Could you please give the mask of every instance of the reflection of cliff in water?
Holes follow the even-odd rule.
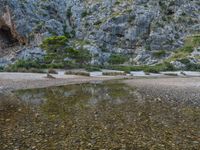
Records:
[[[67,86],[55,87],[44,89],[23,90],[17,92],[17,95],[23,102],[31,104],[40,104],[44,102],[53,100],[64,101],[68,102],[74,98],[74,102],[78,102],[82,101],[86,105],[91,104],[89,105],[93,105],[103,102],[101,101],[106,101],[108,104],[108,102],[112,104],[122,103],[121,98],[125,95],[129,95],[133,97],[134,97],[134,93],[132,89],[128,87],[118,83],[119,84],[108,84],[110,85],[102,84],[89,84],[75,85]]]

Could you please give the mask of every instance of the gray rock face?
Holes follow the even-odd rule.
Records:
[[[96,1],[88,0],[87,2],[80,0],[17,0],[1,0],[0,7],[0,58],[4,58],[14,52],[19,52],[15,55],[16,59],[37,58],[43,57],[45,53],[39,48],[38,48],[44,38],[54,35],[63,35],[67,33],[75,35],[70,41],[74,46],[78,38],[79,41],[88,41],[85,47],[89,49],[93,54],[95,56],[92,63],[103,63],[107,61],[111,53],[119,53],[126,54],[128,58],[134,56],[133,60],[140,64],[153,64],[159,62],[159,60],[155,60],[148,51],[166,50],[170,52],[182,46],[184,37],[190,34],[200,33],[200,5],[199,0],[176,0],[178,1],[170,0],[136,0],[132,1],[128,0],[106,0]],[[79,48],[81,46],[76,44],[75,48]],[[137,50],[142,48],[142,52]],[[24,50],[24,44],[26,48]],[[35,47],[30,49],[29,47]]]
[[[171,64],[177,69],[183,69],[187,66],[179,61],[172,61]]]
[[[66,32],[64,28],[67,23],[67,18],[66,14],[67,8],[67,2],[64,0],[49,0],[45,1],[37,0],[18,0],[20,1],[12,0],[1,0],[0,7],[0,44],[3,40],[4,46],[0,45],[0,58],[2,57],[8,60],[13,59],[11,60],[24,59],[31,59],[40,58],[44,56],[44,51],[39,48],[39,46],[44,38],[49,36],[56,35],[62,35]],[[16,57],[14,59],[9,56]],[[10,62],[9,60],[5,62]]]
[[[51,19],[47,21],[44,26],[45,26],[45,29],[49,32],[53,34],[61,36],[62,34],[63,36],[63,30],[64,32],[63,25],[61,22],[54,20],[56,19]]]
[[[9,59],[2,57],[4,58],[0,58],[0,67],[3,67],[8,64],[11,64],[12,62],[8,60]]]
[[[29,59],[33,60],[42,59],[43,57],[44,55],[45,57],[45,53],[41,48],[37,47],[32,47],[28,48],[25,48],[18,52],[17,54],[17,58],[25,60],[31,60]]]

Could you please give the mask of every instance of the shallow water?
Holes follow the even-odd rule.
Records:
[[[15,149],[24,150],[31,149],[58,150],[67,149],[65,150],[88,149],[113,149],[142,150],[146,149],[157,150],[167,149],[196,150],[200,150],[200,110],[199,106],[190,106],[186,104],[179,104],[173,101],[142,99],[135,89],[129,87],[121,83],[105,82],[107,83],[97,83],[74,85],[42,89],[26,90],[21,90],[14,93],[14,95],[0,97],[0,150],[11,150]]]

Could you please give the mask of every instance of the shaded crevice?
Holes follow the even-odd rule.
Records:
[[[2,57],[8,55],[12,52],[15,51],[16,47],[20,45],[20,43],[18,39],[14,37],[12,33],[10,28],[8,26],[4,25],[0,26],[0,57]]]
[[[9,27],[5,26],[2,26],[0,29],[0,49],[4,49],[6,48],[15,46],[19,44],[18,40],[15,38],[13,36],[11,32]]]

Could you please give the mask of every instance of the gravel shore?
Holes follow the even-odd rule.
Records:
[[[91,82],[105,81],[108,80],[119,79],[128,78],[124,76],[115,76],[117,77],[112,76],[92,77],[83,76],[71,75],[62,75],[56,74],[52,76],[56,79],[46,78],[47,75],[45,74],[33,73],[0,73],[0,91],[11,91],[21,89],[43,88],[47,87],[74,84],[84,83]]]
[[[180,78],[182,77],[174,77],[172,78],[152,78],[148,79],[148,78],[137,79],[125,80],[124,82],[129,85],[133,87],[137,88],[138,92],[143,96],[143,98],[153,99],[162,100],[164,99],[170,101],[177,102],[177,104],[191,104],[196,106],[199,105],[200,107],[200,78],[198,77]]]

